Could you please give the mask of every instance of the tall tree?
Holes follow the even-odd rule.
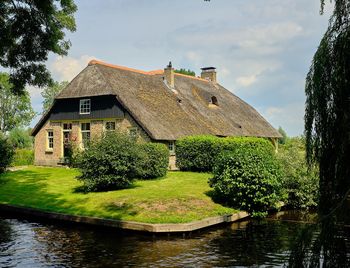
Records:
[[[14,92],[19,93],[23,93],[26,84],[40,87],[48,85],[52,82],[51,76],[45,65],[49,52],[59,55],[66,55],[71,45],[70,41],[65,39],[65,33],[67,30],[72,32],[76,30],[76,26],[74,17],[77,7],[72,0],[0,0],[0,66],[11,69],[10,77]]]
[[[0,73],[0,132],[6,132],[16,127],[27,126],[34,117],[35,113],[31,105],[30,97],[27,91],[25,91],[19,96],[15,95],[12,90],[12,85],[9,80],[11,79],[7,73]]]
[[[314,57],[311,67],[306,80],[306,98],[305,129],[307,148],[307,156],[309,163],[314,162],[319,163],[320,173],[320,189],[321,195],[320,206],[325,209],[330,209],[329,202],[335,204],[344,198],[350,187],[350,78],[350,0],[334,0],[334,11],[329,23],[329,26]],[[325,1],[321,0],[322,12]]]
[[[306,80],[306,98],[305,128],[307,151],[307,158],[310,165],[315,164],[319,165],[320,181],[319,222],[317,226],[306,226],[295,242],[295,246],[291,251],[289,267],[350,267],[350,260],[349,256],[350,246],[344,234],[348,231],[344,224],[349,209],[345,201],[350,191],[350,76],[350,0],[334,0],[334,10],[329,22],[328,28],[313,59],[311,67]],[[321,0],[321,14],[323,12],[325,0]]]
[[[47,112],[53,103],[54,99],[57,95],[59,93],[68,85],[68,81],[64,81],[62,82],[53,82],[53,84],[49,86],[45,87],[41,94],[43,98],[43,113]]]

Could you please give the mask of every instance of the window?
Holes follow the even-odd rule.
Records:
[[[81,99],[80,102],[80,114],[90,114],[91,108],[91,103],[90,99]]]
[[[175,153],[175,142],[174,141],[170,141],[168,144],[168,146],[170,153]]]
[[[136,139],[137,137],[137,129],[135,126],[134,128],[130,128],[129,130],[129,134],[131,138]]]
[[[72,123],[64,123],[63,126],[63,130],[67,131],[71,131],[72,129]]]
[[[116,128],[115,122],[111,122],[113,121],[109,122],[106,122],[105,126],[105,130],[108,131],[115,131],[115,126]]]
[[[64,145],[66,145],[66,146],[70,143],[71,139],[72,123],[64,123],[63,126],[63,135]]]
[[[47,133],[47,149],[52,150],[54,146],[54,137],[53,132],[52,130],[48,130]]]
[[[87,147],[90,141],[90,123],[81,123],[81,127],[82,139],[84,149],[86,147]]]
[[[216,97],[214,96],[212,96],[211,99],[211,104],[218,106],[218,101]]]

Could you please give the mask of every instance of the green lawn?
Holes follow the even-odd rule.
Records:
[[[209,217],[231,213],[235,211],[215,203],[206,194],[210,189],[207,182],[211,174],[187,172],[169,172],[165,178],[146,181],[136,181],[132,188],[128,189],[87,194],[76,192],[76,188],[82,184],[74,178],[79,174],[77,170],[61,168],[28,167],[22,170],[10,172],[0,175],[0,203],[30,207],[44,210],[83,216],[91,216],[151,223],[178,223],[189,222]]]

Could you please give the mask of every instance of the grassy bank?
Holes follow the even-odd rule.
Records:
[[[182,223],[235,212],[234,210],[215,203],[205,194],[210,190],[207,181],[211,174],[187,172],[169,172],[165,178],[149,181],[136,181],[131,189],[86,194],[75,191],[82,184],[74,178],[79,174],[77,170],[60,168],[29,167],[25,169],[11,172],[0,175],[0,203],[16,205],[40,209],[46,211],[50,211],[83,216],[90,216],[150,223]]]

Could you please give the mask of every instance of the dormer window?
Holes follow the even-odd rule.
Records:
[[[80,102],[80,114],[90,114],[91,110],[91,100],[89,99],[81,99]]]
[[[211,104],[218,106],[218,101],[216,97],[214,96],[212,96],[211,99]]]

